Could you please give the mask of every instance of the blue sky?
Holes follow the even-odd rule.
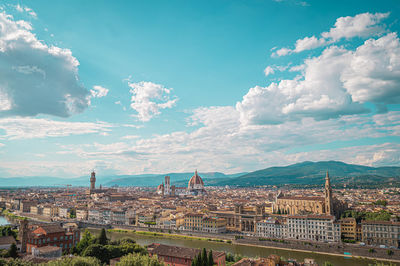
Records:
[[[399,29],[400,5],[395,1],[301,1],[294,0],[218,1],[10,1],[1,2],[0,20],[0,176],[50,176],[69,177],[85,175],[93,168],[101,175],[179,172],[195,170],[233,173],[310,160],[339,160],[351,163],[379,166],[386,165],[399,165],[400,137],[400,52]]]

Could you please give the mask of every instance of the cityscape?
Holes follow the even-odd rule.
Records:
[[[396,0],[335,1],[299,0],[147,0],[84,1],[80,0],[2,0],[0,8],[0,265],[15,266],[213,266],[400,266],[400,37],[400,3]]]

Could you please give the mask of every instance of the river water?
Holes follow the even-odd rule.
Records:
[[[294,251],[289,251],[263,247],[252,247],[243,245],[204,241],[200,240],[194,240],[184,239],[142,235],[132,233],[108,232],[107,234],[110,239],[115,240],[127,237],[133,238],[139,244],[143,246],[153,243],[159,243],[163,244],[194,248],[205,248],[220,251],[229,252],[233,254],[240,254],[246,257],[267,257],[271,254],[276,254],[287,259],[295,259],[300,262],[305,260],[303,258],[314,258],[319,265],[323,265],[326,260],[337,266],[362,266],[375,265],[375,261],[366,259],[347,258],[336,256]],[[90,231],[95,234],[99,234],[99,230],[91,229]]]
[[[10,222],[5,218],[7,217],[1,216],[0,217],[0,226],[9,224]]]

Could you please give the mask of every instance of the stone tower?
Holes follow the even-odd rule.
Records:
[[[28,226],[28,220],[24,219],[22,220],[20,220],[19,237],[19,238],[21,242],[21,253],[26,253],[27,248],[27,244],[28,232],[29,231]]]
[[[325,194],[324,192],[325,200],[325,213],[331,215],[333,214],[332,195],[332,190],[330,182],[329,174],[327,170],[326,174],[325,183]]]
[[[96,172],[92,171],[90,181],[90,190],[94,190],[95,188],[95,184],[96,180],[95,173]]]
[[[165,195],[171,195],[171,191],[170,180],[170,176],[165,176],[165,184],[164,189]]]

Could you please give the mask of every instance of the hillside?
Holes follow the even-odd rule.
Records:
[[[327,170],[329,171],[332,183],[358,184],[363,183],[382,183],[387,182],[400,181],[400,167],[373,167],[358,165],[348,164],[336,161],[321,161],[319,162],[304,162],[282,167],[272,167],[248,173],[225,174],[220,172],[212,172],[198,173],[203,179],[206,186],[223,186],[227,185],[236,186],[282,185],[286,184],[303,185],[322,184]],[[186,173],[144,174],[138,175],[126,175],[104,176],[100,174],[96,175],[97,180],[96,185],[111,186],[157,186],[163,182],[166,175],[171,176],[171,184],[179,186],[186,186],[193,173],[189,172]],[[38,177],[26,177],[0,178],[0,187],[6,187],[47,186],[62,186],[62,184],[70,184],[74,186],[89,186],[89,175],[81,177],[74,178]]]
[[[213,180],[214,185],[229,185],[246,186],[269,185],[294,184],[320,184],[324,182],[324,178],[326,171],[329,171],[332,183],[349,183],[385,181],[396,180],[400,180],[400,167],[371,167],[358,165],[348,164],[336,161],[322,161],[320,162],[304,162],[282,167],[272,167],[252,172],[235,178],[231,178],[228,180]]]

